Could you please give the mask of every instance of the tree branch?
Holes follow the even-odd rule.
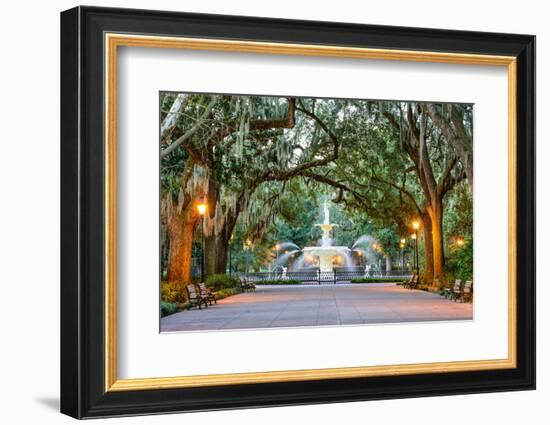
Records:
[[[464,167],[471,188],[473,184],[473,165],[472,136],[466,130],[463,123],[463,117],[458,111],[457,106],[451,105],[451,113],[450,122],[440,113],[435,104],[429,103],[424,106],[432,121],[439,129],[449,144],[454,148],[455,152],[459,155]]]
[[[455,155],[452,160],[448,163],[446,168],[441,177],[437,188],[437,192],[439,196],[441,196],[445,187],[448,185],[448,181],[452,179],[453,178],[452,173],[452,171],[455,166],[457,162],[457,158]]]
[[[271,129],[283,129],[285,128],[289,129],[295,127],[295,112],[296,98],[288,98],[288,110],[287,117],[282,119],[256,120],[250,120],[249,129],[259,131]],[[225,124],[216,131],[209,139],[207,143],[207,148],[217,144],[236,131],[238,127],[238,123],[235,121]]]
[[[168,147],[161,151],[161,158],[165,157],[175,150],[176,148],[189,139],[198,130],[210,113],[217,101],[217,97],[215,95],[209,103],[204,111],[194,125],[181,136],[172,143],[168,145]],[[197,156],[196,154],[194,155],[189,151],[190,147],[187,149],[191,156]]]
[[[338,138],[318,116],[312,112],[308,111],[305,109],[296,106],[295,108],[315,120],[318,124],[328,135],[332,143],[333,149],[331,154],[323,158],[310,160],[312,161],[302,163],[288,170],[283,171],[281,170],[269,170],[264,173],[262,177],[262,181],[272,181],[274,180],[283,181],[302,174],[307,170],[326,165],[338,159],[339,154],[340,142]]]
[[[169,111],[164,119],[161,124],[161,140],[163,144],[167,144],[176,126],[178,115],[180,113],[184,110],[188,102],[189,96],[185,94],[178,94],[175,99]]]
[[[373,176],[372,179],[378,182],[389,186],[397,190],[401,193],[408,197],[412,203],[414,208],[418,211],[419,214],[421,214],[422,210],[416,201],[416,200],[412,194],[403,187],[400,186],[390,181],[387,181],[382,179],[378,177],[373,172]]]

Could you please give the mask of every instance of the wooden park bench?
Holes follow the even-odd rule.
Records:
[[[405,288],[407,288],[413,283],[415,275],[414,273],[413,275],[411,275],[410,279],[402,284],[402,286]]]
[[[460,279],[456,279],[453,287],[450,294],[450,299],[456,301],[462,296],[462,288],[461,281]]]
[[[450,287],[445,287],[440,291],[440,295],[446,298],[446,299],[450,299],[452,292]]]
[[[409,282],[407,282],[406,287],[409,289],[415,289],[419,286],[420,282],[420,279],[418,274],[414,274]]]
[[[246,277],[240,276],[242,277],[239,277],[241,288],[244,291],[242,292],[254,291],[256,288],[255,284],[247,280]]]
[[[196,291],[195,285],[191,284],[186,285],[187,297],[188,298],[187,303],[187,311],[191,308],[197,306],[200,310],[203,303],[205,307],[208,307],[208,299],[199,292]]]
[[[471,302],[473,298],[473,285],[472,281],[466,281],[462,290],[462,293],[460,298],[462,302]]]
[[[209,288],[207,288],[204,282],[200,282],[202,283],[199,283],[199,288],[200,296],[206,298],[210,305],[212,305],[212,301],[216,304],[217,304],[216,297],[216,293],[214,292]]]
[[[417,289],[420,284],[420,278],[419,274],[416,274],[416,275],[410,289]]]

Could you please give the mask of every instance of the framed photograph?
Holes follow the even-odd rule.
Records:
[[[535,389],[535,36],[119,9],[79,7],[61,13],[61,249],[61,412],[80,418]]]

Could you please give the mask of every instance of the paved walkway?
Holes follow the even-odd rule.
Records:
[[[404,289],[394,284],[355,284],[284,286],[258,286],[256,292],[243,293],[221,300],[217,304],[201,310],[195,309],[180,312],[161,319],[161,332],[230,329],[265,328],[301,326],[318,326],[383,323],[453,320],[472,320],[472,304],[452,302],[438,295],[421,291]]]

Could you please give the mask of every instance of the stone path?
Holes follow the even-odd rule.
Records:
[[[472,304],[455,303],[438,295],[421,291],[404,289],[394,284],[355,284],[284,286],[257,286],[256,292],[243,293],[221,300],[217,304],[201,310],[195,309],[180,312],[161,319],[161,332],[233,329],[266,328],[301,326],[319,326],[427,321],[456,320],[472,320]]]

